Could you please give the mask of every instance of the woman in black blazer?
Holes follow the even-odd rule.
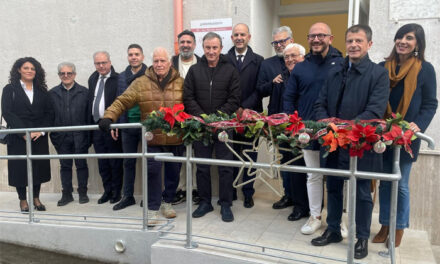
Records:
[[[47,127],[51,126],[53,119],[53,111],[48,92],[45,77],[45,73],[39,62],[31,57],[17,59],[10,72],[9,83],[3,88],[2,99],[1,103],[3,116],[7,123],[9,128],[24,128]],[[8,175],[9,185],[16,187],[20,202],[20,208],[22,212],[27,212],[29,209],[26,197],[27,175],[27,165],[26,160],[8,160]],[[45,207],[41,202],[39,198],[41,183],[48,182],[51,177],[49,160],[32,160],[33,186],[33,194],[35,209],[39,211],[46,211]],[[26,147],[25,134],[11,134],[8,136],[7,155],[26,155]],[[33,155],[45,154],[49,154],[47,133],[41,132],[31,132],[32,141],[31,146]]]

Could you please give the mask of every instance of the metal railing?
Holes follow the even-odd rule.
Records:
[[[240,167],[275,170],[305,173],[315,173],[348,178],[349,183],[348,234],[347,260],[343,260],[310,254],[283,250],[274,248],[204,236],[194,235],[192,231],[192,191],[186,191],[186,233],[178,233],[167,230],[158,230],[164,234],[185,235],[185,248],[190,249],[196,248],[198,244],[192,239],[195,237],[220,241],[225,241],[238,244],[261,248],[263,253],[268,249],[305,255],[336,261],[343,261],[354,263],[355,226],[356,204],[356,182],[357,178],[366,179],[375,179],[387,181],[392,181],[391,189],[390,228],[389,248],[387,252],[380,252],[380,255],[390,257],[390,262],[395,264],[395,239],[397,204],[397,192],[398,182],[401,177],[399,165],[400,153],[400,147],[395,147],[392,174],[357,171],[357,157],[350,157],[349,170],[321,168],[311,168],[299,166],[276,164],[270,164],[258,162],[250,162],[227,160],[220,160],[205,158],[198,158],[192,157],[192,145],[186,146],[186,157],[176,157],[171,153],[147,153],[147,141],[142,135],[142,153],[77,154],[35,155],[31,154],[31,132],[51,132],[97,130],[97,125],[82,126],[55,127],[0,130],[0,133],[6,133],[10,134],[25,133],[26,147],[26,155],[0,155],[0,159],[25,159],[27,163],[28,193],[29,197],[33,197],[33,191],[32,160],[45,159],[99,158],[142,158],[142,195],[145,206],[143,207],[142,230],[148,229],[148,203],[147,158],[153,158],[158,161],[186,163],[186,178],[187,190],[192,190],[192,164],[199,164]],[[147,130],[139,123],[131,123],[129,124],[112,124],[110,128],[141,128],[144,136]],[[427,142],[429,148],[434,149],[433,139],[421,133],[416,133],[417,137]],[[35,222],[33,207],[33,199],[29,199],[29,223]],[[228,249],[251,253],[256,252],[221,246]],[[161,237],[165,239],[184,241],[181,239],[176,239]],[[207,241],[200,244],[210,245]],[[85,218],[94,216],[78,216]],[[296,261],[302,260],[287,258]],[[124,217],[120,219],[133,219]],[[269,254],[263,254],[267,256],[273,256]],[[308,261],[301,261],[308,264]],[[274,256],[280,258],[282,256]]]

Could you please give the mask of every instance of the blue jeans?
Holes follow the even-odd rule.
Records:
[[[412,165],[412,161],[408,158],[402,158],[403,153],[401,153],[400,163],[401,177],[398,183],[398,194],[397,205],[396,228],[401,229],[408,228],[409,226],[410,201],[409,192],[409,178]],[[390,209],[391,191],[391,182],[387,181],[381,181],[379,188],[379,196],[380,206],[379,221],[382,225],[389,226]],[[385,166],[391,166],[390,162],[387,162],[387,164],[384,163]],[[385,172],[389,172],[392,170],[389,169]]]

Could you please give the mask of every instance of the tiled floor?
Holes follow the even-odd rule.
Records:
[[[214,211],[201,218],[193,219],[193,233],[197,235],[221,238],[227,240],[246,243],[309,254],[313,254],[342,259],[346,257],[347,240],[337,244],[333,244],[325,247],[313,247],[309,241],[317,235],[306,236],[301,234],[300,229],[305,222],[305,218],[296,222],[286,221],[291,209],[274,210],[270,207],[277,198],[269,191],[262,188],[255,196],[255,206],[250,209],[243,208],[241,200],[234,201],[233,212],[236,220],[231,223],[221,222],[219,208],[213,198]],[[75,201],[64,207],[57,207],[56,202],[60,198],[60,194],[50,194],[42,193],[41,199],[48,209],[47,213],[74,214],[81,214],[97,216],[142,217],[142,211],[138,204],[119,211],[113,211],[110,204],[97,205],[96,201],[100,196],[90,194],[91,202],[80,206],[75,195]],[[419,263],[436,263],[426,232],[411,230],[406,230],[403,242],[400,248],[396,249],[396,263],[400,264]],[[234,254],[263,263],[342,263],[335,261],[268,249],[265,249],[266,253],[289,258],[291,260],[264,256],[259,256],[253,253],[241,253],[216,247],[204,245],[200,243],[199,250],[216,251],[220,254]],[[359,263],[390,263],[390,259],[379,256],[377,252],[387,250],[383,244],[375,244],[369,243],[369,256]],[[16,193],[2,192],[0,196],[0,210],[18,210],[18,204]],[[174,206],[178,214],[171,232],[185,232],[186,224],[185,204]],[[214,241],[207,239],[194,237],[194,241],[207,242],[214,245],[245,249],[256,252],[261,252],[261,247],[252,247],[228,242]],[[119,224],[118,227],[131,228],[140,228],[141,220],[126,221],[138,224],[131,226]],[[377,214],[373,216],[372,234],[377,233],[379,226],[377,222]],[[0,212],[0,216],[12,215],[23,217],[20,221],[26,221],[26,216],[19,214],[9,214]],[[43,218],[56,218],[51,216],[40,216],[43,222]],[[318,233],[322,233],[326,227],[322,226]],[[178,235],[167,235],[174,238]],[[83,224],[81,223],[69,222],[72,224]],[[0,217],[1,222],[6,218]],[[168,243],[164,239],[161,243]]]

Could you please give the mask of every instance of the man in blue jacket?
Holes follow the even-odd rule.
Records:
[[[278,84],[288,80],[283,80],[282,73],[287,71],[283,57],[283,52],[286,46],[290,43],[294,43],[294,39],[292,35],[292,30],[287,26],[283,26],[273,30],[272,35],[273,40],[271,44],[274,48],[276,55],[264,60],[261,65],[257,82],[257,89],[261,96],[264,97],[270,96],[270,99],[268,107],[268,114],[270,115],[279,112],[275,109],[283,109],[279,107],[282,102],[278,100],[280,91],[277,89],[273,89],[274,84]],[[273,204],[273,209],[282,209],[293,205],[290,177],[288,172],[282,172],[284,195],[280,200]]]
[[[264,59],[263,57],[253,52],[252,48],[248,44],[251,38],[251,34],[249,32],[249,28],[246,24],[241,23],[234,25],[231,37],[234,45],[228,52],[227,56],[232,65],[234,65],[239,73],[240,77],[241,99],[239,108],[236,113],[241,116],[243,109],[250,109],[258,112],[262,112],[262,100],[256,88],[257,78],[261,63]],[[253,181],[252,181],[242,186],[242,190],[244,197],[244,202],[243,204],[245,208],[250,208],[254,206],[254,202],[252,197],[255,192],[253,185]],[[234,144],[235,151],[241,155],[244,149],[249,149],[251,146],[240,144]],[[240,134],[236,133],[234,135],[234,140],[241,141],[252,142],[252,141]],[[243,170],[243,182],[246,182],[255,178],[255,176],[248,176],[248,169]],[[248,154],[255,162],[257,159],[257,152],[252,152]],[[234,177],[236,177],[239,170],[238,168],[234,168]]]
[[[144,58],[143,50],[141,46],[137,44],[130,44],[127,50],[127,58],[129,63],[124,72],[119,73],[117,96],[121,95],[135,79],[145,74],[147,67],[143,62]],[[136,158],[125,158],[123,162],[124,171],[123,180],[123,196],[120,202],[113,207],[113,210],[120,210],[136,203],[133,195],[134,191],[134,185],[136,170]],[[141,129],[137,128],[129,128],[121,130],[122,149],[124,153],[136,153],[138,150],[138,145],[141,140]],[[139,105],[135,105],[134,107],[126,111],[119,119],[119,123],[136,123],[141,122]],[[115,139],[118,137],[118,129],[110,131]]]
[[[346,120],[360,120],[381,119],[384,115],[388,103],[389,87],[389,80],[387,70],[371,61],[368,56],[368,51],[372,44],[372,33],[370,27],[365,25],[355,25],[347,29],[345,36],[347,56],[343,63],[330,71],[313,110],[317,120],[334,117]],[[343,205],[343,190],[344,178],[328,175],[327,180],[328,203],[327,228],[323,234],[310,242],[315,246],[324,246],[330,243],[336,243],[342,241],[340,227]],[[356,236],[358,240],[355,245],[355,259],[362,259],[368,255],[368,243],[373,205],[370,190],[371,180],[358,179],[356,186]],[[367,150],[358,162],[358,169],[363,171],[382,172],[382,155]],[[328,155],[324,165],[328,168],[349,169],[349,155],[347,149],[339,149]]]
[[[339,65],[343,60],[341,52],[331,46],[333,38],[330,27],[324,23],[316,23],[311,26],[307,37],[310,49],[310,52],[305,56],[305,60],[294,68],[291,74],[284,93],[283,112],[288,113],[292,113],[298,111],[299,116],[306,120],[315,120],[313,113],[313,107],[318,97],[319,93],[328,74],[329,70]],[[305,187],[301,178],[297,182],[293,184],[294,193],[304,193],[308,198],[309,204],[309,208],[294,208],[293,214],[297,215],[306,210],[303,214],[310,210],[311,215],[309,219],[301,229],[302,234],[313,234],[321,225],[321,213],[323,194],[323,178],[322,174],[316,173],[307,173],[307,194],[298,187]],[[319,167],[320,163],[319,150],[319,145],[312,143],[311,147],[303,150],[304,158],[306,166],[311,167]]]

